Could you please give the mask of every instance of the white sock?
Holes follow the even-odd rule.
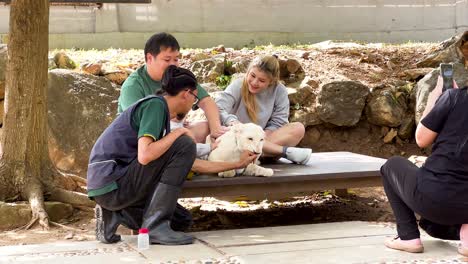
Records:
[[[295,163],[300,164],[307,164],[307,163],[310,158],[312,151],[312,149],[308,148],[303,148],[289,147],[286,149],[286,153],[285,157],[289,160]]]

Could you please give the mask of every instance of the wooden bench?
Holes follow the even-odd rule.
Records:
[[[244,195],[250,197],[261,197],[266,198],[280,194],[297,195],[303,193],[310,193],[317,190],[344,189],[358,187],[369,187],[381,185],[380,168],[387,160],[379,158],[347,152],[325,152],[321,153],[313,153],[307,165],[299,165],[291,164],[282,158],[278,163],[264,166],[274,169],[274,175],[271,177],[262,177],[238,176],[231,178],[221,178],[215,175],[199,175],[184,183],[183,192],[180,198],[201,197],[227,197],[231,196],[236,197]]]

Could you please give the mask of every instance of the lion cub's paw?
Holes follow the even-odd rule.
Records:
[[[274,172],[273,169],[267,168],[262,168],[264,169],[263,174],[262,176],[266,176],[267,177],[273,176]]]
[[[223,178],[234,177],[236,175],[236,171],[234,170],[230,170],[228,171],[220,172],[219,171],[218,176]]]

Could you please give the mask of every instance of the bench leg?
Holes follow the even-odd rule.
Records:
[[[335,189],[335,195],[339,196],[340,197],[345,197],[349,195],[348,190],[349,189]]]

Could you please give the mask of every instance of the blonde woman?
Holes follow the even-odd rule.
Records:
[[[311,156],[312,150],[307,148],[298,148],[294,147],[299,143],[304,136],[305,130],[304,125],[298,122],[288,123],[289,109],[290,106],[287,91],[285,86],[279,82],[280,68],[277,57],[273,56],[261,56],[255,58],[250,65],[244,78],[233,81],[224,92],[219,95],[216,101],[220,111],[221,123],[228,126],[238,123],[247,123],[252,122],[262,127],[266,133],[267,137],[263,150],[265,156],[270,157],[284,157],[295,163],[302,164],[306,164]]]

